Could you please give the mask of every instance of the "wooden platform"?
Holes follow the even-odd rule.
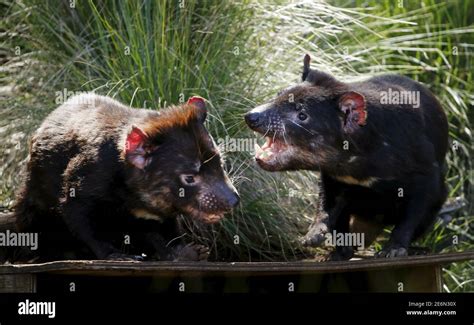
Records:
[[[112,290],[116,287],[123,291],[124,286],[129,285],[128,289],[151,292],[175,292],[185,284],[186,292],[281,292],[293,287],[296,292],[337,292],[360,291],[393,292],[405,291],[418,292],[442,291],[442,266],[450,263],[474,259],[474,251],[460,253],[421,255],[392,259],[376,259],[372,258],[345,262],[318,262],[314,261],[249,263],[243,262],[228,263],[210,262],[189,263],[183,262],[127,262],[94,260],[80,261],[57,261],[40,264],[28,264],[0,265],[0,292],[45,292],[69,290],[68,286],[72,283],[77,284],[78,290]],[[446,202],[439,213],[441,215],[451,213],[465,206],[465,200],[459,197]],[[13,229],[15,222],[13,214],[9,211],[2,211],[0,215],[0,230]]]
[[[468,260],[474,260],[474,251],[458,253],[425,255],[391,259],[369,259],[341,262],[318,262],[310,261],[288,262],[239,262],[231,263],[209,262],[134,262],[94,260],[58,261],[40,264],[20,264],[0,266],[0,292],[38,292],[42,280],[52,288],[59,283],[59,288],[69,281],[87,286],[91,283],[114,283],[119,286],[129,280],[132,287],[137,278],[150,279],[150,286],[144,285],[144,290],[154,292],[179,290],[179,285],[186,285],[186,291],[195,292],[219,291],[226,292],[238,292],[291,290],[303,292],[312,292],[327,291],[331,292],[350,291],[366,291],[397,292],[401,291],[430,292],[442,290],[441,267],[446,264]]]

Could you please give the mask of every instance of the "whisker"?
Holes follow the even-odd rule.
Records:
[[[282,134],[285,144],[288,145],[288,143],[286,139],[286,128],[284,124],[282,124],[283,130]]]
[[[214,155],[213,155],[202,163],[202,165],[206,164],[207,163],[213,159],[217,154],[216,152]]]
[[[271,122],[269,121],[267,128],[267,132],[266,130],[265,134],[263,134],[263,137],[267,137],[266,136],[270,130],[270,128]]]

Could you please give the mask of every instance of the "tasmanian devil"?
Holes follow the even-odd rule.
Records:
[[[206,223],[217,223],[226,212],[238,204],[239,196],[223,169],[219,151],[204,125],[207,114],[204,99],[194,96],[185,104],[164,109],[159,112],[145,109],[132,109],[110,98],[93,94],[86,94],[73,97],[51,113],[32,138],[25,185],[19,195],[15,208],[17,232],[39,232],[39,255],[41,259],[66,258],[65,252],[73,252],[75,257],[87,257],[103,259],[141,259],[142,252],[150,258],[165,260],[195,260],[207,258],[208,249],[204,246],[183,243],[177,218],[181,213]]]
[[[245,115],[245,120],[250,128],[266,137],[266,144],[256,152],[256,159],[261,168],[270,171],[296,170],[303,169],[321,171],[320,204],[324,216],[318,215],[304,238],[304,244],[317,245],[324,241],[326,232],[346,233],[351,232],[351,216],[356,216],[361,220],[376,221],[383,225],[394,225],[390,239],[377,256],[393,257],[406,255],[410,243],[425,232],[433,222],[447,195],[444,180],[444,160],[448,143],[448,128],[446,116],[439,102],[427,88],[419,83],[406,77],[395,75],[380,75],[361,82],[345,83],[328,74],[310,68],[310,57],[305,55],[302,83],[283,90],[270,102],[255,108]],[[354,246],[337,246],[331,257],[333,259],[347,259],[354,255]]]

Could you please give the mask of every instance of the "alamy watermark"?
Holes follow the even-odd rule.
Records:
[[[331,234],[330,232],[324,234],[325,240],[325,246],[329,246],[334,247],[338,246],[341,247],[357,247],[358,250],[363,250],[365,247],[365,233],[344,233],[336,232],[334,229]]]
[[[21,233],[11,232],[7,229],[6,232],[0,232],[0,246],[5,247],[30,247],[31,250],[38,250],[38,233]]]
[[[418,91],[392,90],[394,89],[390,88],[389,87],[388,91],[383,91],[379,94],[381,95],[380,100],[380,104],[403,105],[411,105],[415,108],[420,108],[420,92]]]
[[[80,96],[79,95],[93,94],[91,92],[87,91],[72,91],[65,88],[60,91],[56,91],[55,94],[55,102],[58,106],[59,105],[63,104],[73,97],[79,96],[75,99],[77,100],[77,104],[84,104],[88,105],[93,104],[94,98],[90,96]]]
[[[248,152],[255,155],[255,149],[257,142],[257,138],[235,138],[227,136],[224,138],[217,138],[217,144],[219,147],[219,149],[225,152]]]
[[[55,302],[49,302],[31,301],[27,299],[18,303],[18,315],[45,315],[49,318],[55,318],[56,314],[56,308]]]

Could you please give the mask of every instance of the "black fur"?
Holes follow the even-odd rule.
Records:
[[[424,233],[433,222],[447,195],[444,179],[444,160],[448,143],[448,128],[446,116],[439,102],[426,87],[406,77],[394,75],[377,76],[362,82],[344,83],[325,73],[310,69],[307,56],[303,73],[303,83],[287,89],[267,104],[257,107],[246,115],[246,121],[250,128],[266,136],[271,147],[257,154],[257,161],[261,167],[269,171],[308,169],[321,172],[321,206],[327,217],[327,227],[321,224],[322,218],[319,214],[305,238],[305,244],[320,244],[325,239],[320,230],[344,233],[350,232],[350,216],[375,220],[382,215],[382,223],[395,225],[389,242],[378,255],[390,257],[406,255],[409,243]],[[419,107],[414,103],[385,103],[382,99],[390,87],[392,91],[413,91],[419,94]],[[353,253],[353,247],[338,247],[333,259],[349,259]]]

